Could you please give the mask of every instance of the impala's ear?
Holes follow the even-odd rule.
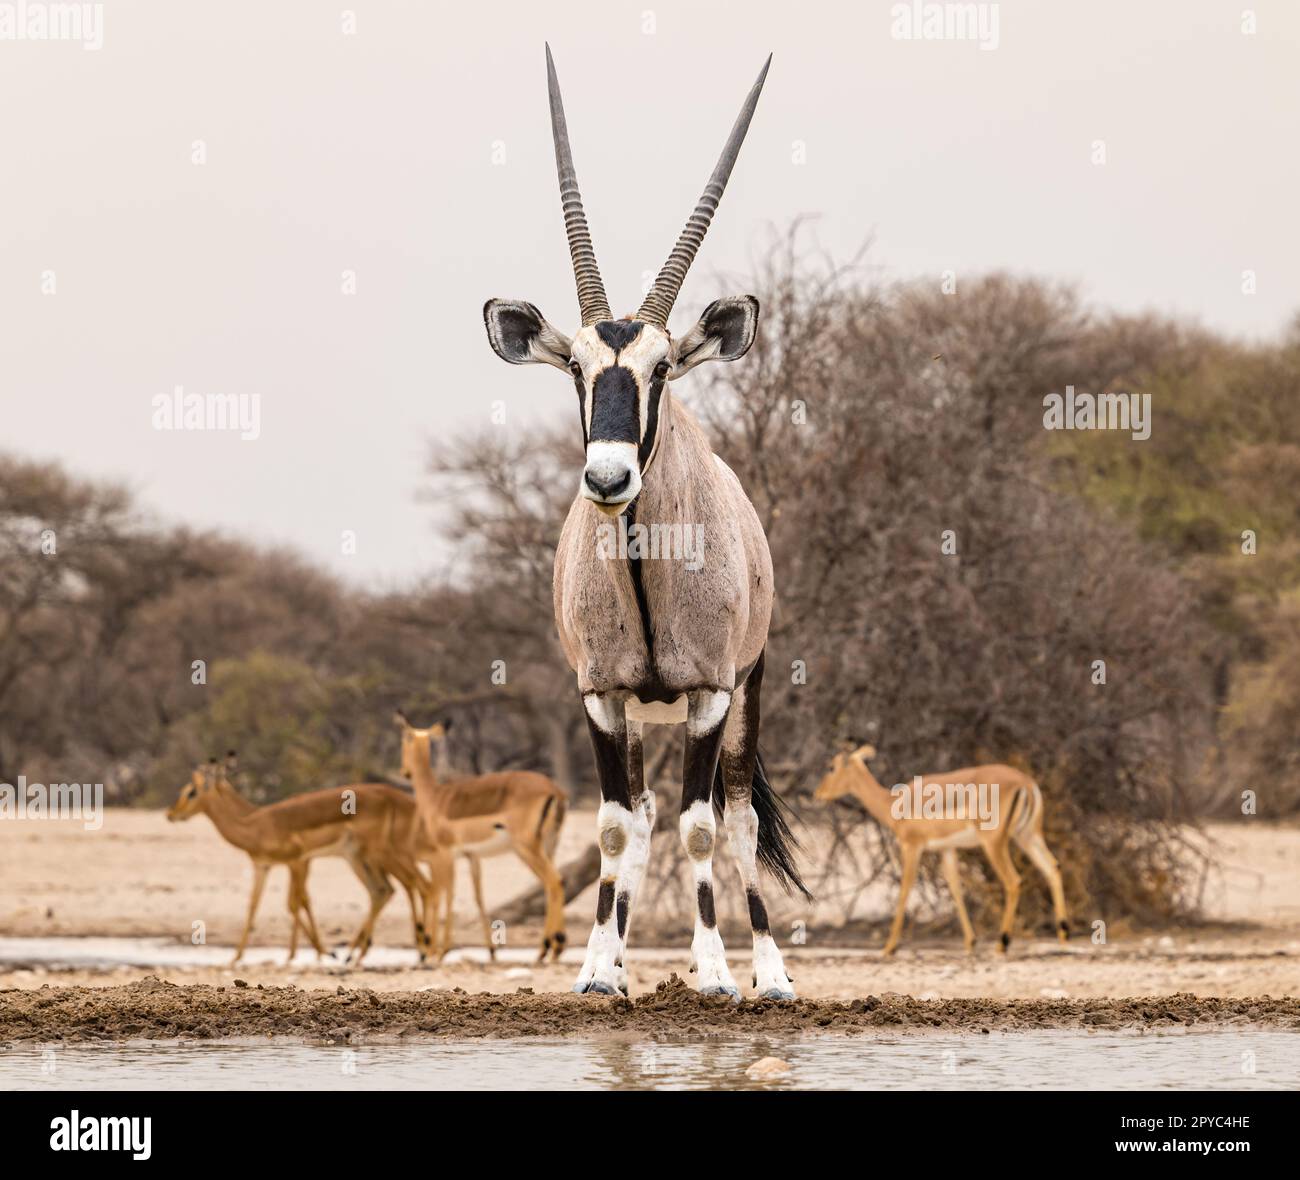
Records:
[[[512,364],[545,363],[567,370],[571,360],[571,341],[547,322],[536,307],[529,303],[496,299],[491,299],[484,305],[484,320],[491,346],[501,358]]]
[[[675,350],[674,367],[668,376],[671,381],[700,363],[711,360],[734,361],[746,354],[755,339],[759,314],[759,303],[755,297],[746,295],[721,299],[710,304],[697,323],[679,341]]]
[[[403,711],[399,710],[395,710],[393,719],[395,724],[400,728],[405,729],[410,727],[410,723]]]

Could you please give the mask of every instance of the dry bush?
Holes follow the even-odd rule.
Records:
[[[1213,729],[1208,635],[1187,582],[1118,520],[1055,490],[1042,431],[1042,398],[1069,383],[1082,391],[1127,361],[1108,358],[1134,346],[1122,333],[1114,350],[1089,335],[1089,322],[1068,289],[996,275],[966,284],[957,296],[913,285],[867,290],[826,267],[808,275],[787,245],[773,253],[759,293],[765,312],[758,344],[743,364],[714,367],[713,382],[690,399],[711,424],[718,450],[743,480],[767,526],[777,575],[778,609],[770,638],[764,692],[764,746],[804,822],[838,822],[807,797],[840,740],[872,741],[882,753],[874,768],[886,784],[924,772],[1019,757],[1045,788],[1049,829],[1061,846],[1072,910],[1082,916],[1124,915],[1152,919],[1183,913],[1195,902],[1196,865],[1187,863],[1178,832]],[[833,856],[857,855],[865,878],[894,870],[891,849],[850,833],[835,844]],[[1025,914],[1033,922],[1044,891],[1026,883]],[[1097,660],[1105,660],[1105,685],[1092,682]],[[944,535],[955,537],[956,555],[941,551]],[[807,866],[815,883],[829,866]]]

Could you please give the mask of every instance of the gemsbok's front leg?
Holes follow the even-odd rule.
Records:
[[[650,845],[656,821],[656,804],[654,795],[645,787],[643,761],[643,725],[641,721],[628,718],[626,722],[627,773],[633,817],[634,839],[629,843],[623,868],[627,883],[626,917],[620,924],[620,959],[626,979],[626,965],[625,960],[630,919],[648,864]],[[645,840],[639,838],[644,830]]]
[[[757,856],[759,826],[758,815],[751,801],[755,777],[760,771],[757,756],[757,741],[759,725],[759,696],[762,668],[761,661],[743,686],[736,690],[724,730],[721,759],[725,798],[724,820],[729,843],[745,892],[753,940],[753,985],[761,998],[775,1000],[794,1000],[795,994],[793,984],[785,969],[782,956],[771,933],[767,910],[759,882]]]
[[[697,690],[688,694],[682,801],[679,828],[682,844],[691,862],[696,896],[696,917],[692,948],[692,956],[699,992],[706,995],[728,995],[739,1002],[739,991],[726,963],[724,947],[717,927],[711,864],[716,843],[716,829],[711,798],[732,693],[722,690]]]
[[[644,806],[633,808],[627,771],[627,725],[624,712],[626,693],[591,693],[584,695],[602,799],[598,815],[598,841],[602,860],[596,916],[582,969],[573,988],[574,992],[610,995],[627,992],[627,974],[623,959],[623,941],[630,913],[630,905],[648,856],[650,830]]]

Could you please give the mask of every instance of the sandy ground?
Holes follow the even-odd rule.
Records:
[[[841,1001],[896,993],[925,1000],[1024,999],[1046,1004],[1105,997],[1156,997],[1188,992],[1203,997],[1300,996],[1300,830],[1254,822],[1209,828],[1222,867],[1207,884],[1207,924],[1146,934],[1109,923],[1104,943],[1089,936],[1099,916],[1073,915],[1081,933],[1064,948],[1052,940],[1022,936],[1004,958],[988,938],[968,957],[955,937],[928,932],[933,902],[919,896],[911,910],[920,932],[910,930],[897,957],[887,961],[878,953],[883,931],[874,925],[864,947],[862,925],[887,916],[893,899],[887,887],[867,890],[850,903],[851,887],[832,887],[816,908],[773,903],[773,922],[801,996]],[[77,821],[0,823],[0,938],[105,936],[172,939],[178,951],[190,950],[198,930],[210,951],[233,945],[242,925],[251,874],[247,857],[223,843],[205,818],[169,825],[159,812],[109,810],[101,831],[85,831]],[[355,972],[302,955],[290,968],[278,962],[288,937],[284,871],[275,872],[266,891],[253,943],[276,950],[276,963],[136,965],[70,969],[13,954],[0,967],[0,989],[126,984],[156,975],[171,983],[223,987],[233,995],[236,978],[269,987],[372,989],[377,992],[460,988],[468,992],[567,992],[594,910],[594,889],[575,899],[567,909],[571,946],[565,962],[538,967],[529,962],[538,934],[533,928],[508,929],[506,961],[490,964],[462,959],[427,971],[386,966],[382,953],[373,968]],[[648,995],[674,971],[685,976],[687,925],[679,919],[659,919],[636,914],[628,963],[632,998]],[[326,943],[345,943],[365,915],[365,894],[341,860],[321,860],[311,868],[311,895]],[[484,876],[489,910],[530,887],[533,878],[514,857],[486,861]],[[378,946],[410,947],[410,914],[400,894],[389,905],[376,932]],[[471,947],[482,943],[464,868],[457,888],[458,940]],[[590,843],[595,815],[578,810],[566,825],[558,857],[563,863]],[[741,987],[749,983],[747,937],[729,937],[730,962]],[[737,891],[729,863],[718,868],[720,904]],[[852,939],[836,933],[846,916],[855,919]],[[817,865],[815,840],[804,863]],[[682,949],[649,949],[670,940]],[[15,1002],[11,992],[0,995],[0,1005]]]
[[[1148,999],[1072,1001],[968,1000],[924,1001],[902,996],[866,997],[843,1003],[806,999],[788,1003],[757,1001],[735,1004],[722,997],[702,997],[674,975],[637,999],[538,995],[525,990],[512,995],[468,994],[459,991],[379,992],[365,987],[306,992],[293,987],[173,985],[153,977],[121,987],[88,989],[79,987],[0,992],[0,1045],[60,1040],[73,1043],[184,1040],[291,1038],[319,1044],[475,1037],[741,1036],[757,1034],[961,1031],[975,1033],[1045,1029],[1112,1030],[1138,1028],[1166,1031],[1205,1027],[1274,1027],[1300,1030],[1300,999],[1222,1000],[1179,995]]]

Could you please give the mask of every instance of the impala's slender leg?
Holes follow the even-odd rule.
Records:
[[[346,960],[358,967],[373,944],[373,932],[378,916],[395,891],[386,873],[366,861],[355,848],[345,850],[344,855],[368,893],[370,901],[370,911],[348,949]]]
[[[291,863],[288,867],[289,877],[287,903],[291,921],[291,931],[286,966],[291,965],[296,955],[300,927],[302,923],[299,913],[299,907],[297,867]]]
[[[424,923],[426,935],[430,942],[432,959],[435,964],[441,961],[450,946],[444,945],[439,912],[441,901],[448,888],[447,878],[451,875],[451,860],[449,852],[442,851],[426,855],[425,863],[429,874],[424,895],[425,916]]]
[[[514,851],[521,861],[537,876],[543,887],[545,896],[545,913],[543,939],[537,963],[545,961],[553,946],[557,923],[562,924],[564,899],[562,878],[552,862],[545,855],[541,848],[518,840],[513,845]]]
[[[423,879],[417,871],[412,875],[397,869],[393,869],[408,898],[413,926],[414,940],[417,951],[419,967],[427,963],[427,945],[423,922]]]
[[[1046,844],[1040,831],[1016,838],[1017,842],[1026,855],[1043,876],[1048,885],[1051,894],[1059,941],[1065,943],[1069,936],[1069,928],[1062,881],[1058,864]]]
[[[696,920],[691,952],[698,975],[698,990],[705,995],[726,994],[739,1001],[739,991],[726,963],[724,947],[717,927],[713,885],[712,860],[716,844],[716,828],[711,800],[732,693],[724,690],[697,690],[688,694],[682,802],[679,827],[681,841],[691,862],[696,895]]]
[[[439,961],[450,951],[453,940],[454,896],[454,884],[455,866],[454,857],[446,851],[439,859],[435,876],[437,891],[442,906],[441,943]]]
[[[1004,954],[1009,946],[1017,908],[1020,888],[1020,876],[1012,861],[1007,843],[997,842],[986,845],[985,851],[996,874],[1002,883],[1005,894],[1004,912],[1001,924],[1000,949]]]
[[[627,975],[622,959],[622,934],[626,929],[635,873],[645,865],[650,835],[644,808],[633,809],[627,772],[627,727],[625,717],[626,692],[588,693],[583,698],[588,718],[602,800],[597,819],[601,864],[596,916],[583,965],[573,990],[580,993],[613,994],[627,989]]]
[[[465,858],[468,863],[474,895],[481,922],[486,947],[491,961],[496,961],[496,947],[492,938],[491,924],[485,906],[482,889],[482,866],[480,857],[468,854]]]
[[[428,902],[429,883],[415,854],[413,844],[400,849],[396,857],[386,862],[387,868],[406,892],[411,912],[415,942],[418,958],[418,966],[425,966],[432,950],[432,941],[425,925],[425,914]]]
[[[256,913],[260,903],[269,868],[265,863],[253,862],[254,877],[245,924],[235,955],[232,961],[232,965],[239,963],[243,956],[251,933]]]
[[[907,842],[900,842],[900,851],[902,862],[902,874],[898,904],[888,939],[883,950],[884,955],[892,955],[897,949],[903,926],[907,901],[916,879],[921,852],[919,847]]]
[[[298,882],[299,908],[301,914],[305,916],[302,927],[304,934],[308,937],[317,953],[319,959],[326,956],[327,952],[321,940],[311,907],[307,883],[310,861],[304,860],[301,864],[301,869]]]
[[[963,934],[966,951],[972,950],[975,943],[975,934],[965,904],[956,849],[949,848],[942,851],[942,870],[956,909]]]
[[[296,955],[299,930],[312,942],[320,958],[325,953],[311,912],[306,885],[309,862],[304,859],[289,863],[288,909],[291,917],[291,932],[289,950],[286,965],[291,965]]]
[[[761,662],[734,694],[723,735],[721,765],[726,798],[724,817],[729,846],[735,859],[746,896],[753,942],[753,985],[763,999],[790,1000],[795,998],[793,984],[786,972],[781,954],[771,934],[767,910],[761,891],[757,865],[758,817],[751,801],[752,786],[757,768],[757,745],[761,675]]]

